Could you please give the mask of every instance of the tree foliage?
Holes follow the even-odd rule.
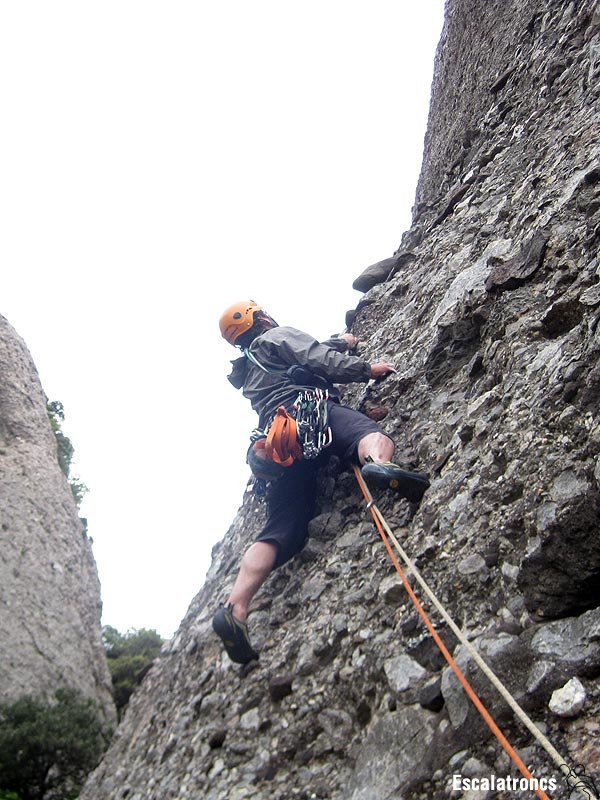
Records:
[[[53,702],[31,696],[24,697],[11,704],[0,706],[0,798],[10,799],[14,792],[18,800],[75,800],[89,772],[96,766],[108,744],[110,732],[103,723],[96,703],[75,690],[63,688],[57,691]]]
[[[127,704],[131,695],[139,685],[155,659],[158,655],[164,641],[155,630],[142,629],[129,631],[123,634],[111,626],[104,626],[103,631],[103,640],[113,684],[113,697],[120,717]]]
[[[64,407],[60,401],[47,401],[47,411],[51,427],[55,435],[57,446],[57,455],[59,466],[67,478],[74,498],[78,508],[86,494],[89,491],[87,486],[77,477],[71,475],[71,465],[74,452],[74,448],[72,442],[64,433],[62,429],[62,424],[65,419]]]

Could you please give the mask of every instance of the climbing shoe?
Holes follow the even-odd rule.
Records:
[[[259,658],[258,654],[252,647],[250,643],[246,624],[239,621],[233,615],[233,604],[222,605],[213,617],[212,624],[214,630],[221,640],[231,660],[237,663],[244,664]]]
[[[412,502],[419,503],[430,484],[428,478],[422,474],[405,470],[390,461],[382,463],[371,461],[367,461],[362,468],[361,472],[366,482],[371,486],[390,489]]]

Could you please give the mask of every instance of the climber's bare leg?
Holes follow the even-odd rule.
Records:
[[[364,465],[369,455],[374,461],[379,463],[391,461],[395,447],[393,441],[386,435],[378,432],[374,432],[368,434],[359,441],[358,446],[358,456],[360,465]]]
[[[233,612],[236,619],[242,622],[246,622],[250,602],[273,570],[277,555],[277,545],[267,541],[258,541],[251,545],[243,556],[237,578],[228,600],[227,604],[233,604],[234,608]]]

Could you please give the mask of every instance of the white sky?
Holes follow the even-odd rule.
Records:
[[[291,324],[322,338],[343,329],[345,312],[360,300],[350,284],[366,266],[392,255],[408,226],[421,162],[435,49],[442,27],[443,1],[353,0],[275,0],[194,2],[34,1],[0,5],[0,214],[1,312],[27,341],[49,398],[62,401],[66,412],[65,430],[76,448],[75,471],[91,489],[81,511],[88,519],[103,591],[104,623],[122,629],[148,627],[170,637],[203,582],[213,544],[224,535],[240,503],[249,473],[243,459],[255,418],[246,401],[225,380],[235,351],[219,338],[218,319],[225,306],[251,296],[283,324]]]

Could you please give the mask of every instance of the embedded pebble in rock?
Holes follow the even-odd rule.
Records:
[[[291,694],[293,690],[293,676],[289,675],[285,675],[281,676],[277,676],[272,678],[269,683],[269,692],[272,700],[276,701],[281,700]]]
[[[541,688],[545,681],[550,678],[555,668],[552,662],[541,661],[534,664],[527,678],[526,691],[531,694],[537,693]]]
[[[589,487],[588,482],[584,479],[578,478],[573,471],[567,470],[560,474],[553,483],[550,489],[550,495],[555,502],[565,502],[578,495],[585,495]]]
[[[455,753],[449,758],[448,763],[449,770],[453,772],[460,770],[469,758],[469,750],[462,750]]]
[[[597,675],[600,670],[600,549],[598,536],[600,439],[600,304],[596,303],[600,233],[600,19],[596,2],[551,0],[447,0],[444,31],[436,59],[430,115],[412,221],[395,254],[385,252],[360,283],[365,293],[347,318],[367,361],[393,360],[399,371],[381,382],[344,386],[344,402],[360,410],[387,409],[380,425],[395,439],[397,458],[430,476],[431,484],[419,507],[378,491],[376,501],[404,547],[453,619],[507,686],[568,753],[585,753],[591,773],[600,773],[592,743],[597,734],[583,726],[597,716],[599,698],[591,693],[577,720],[558,731],[547,699],[571,678]],[[263,525],[264,507],[248,492],[233,525],[213,551],[212,567],[176,634],[133,697],[117,737],[81,795],[81,800],[112,800],[123,785],[132,788],[128,798],[299,800],[374,800],[444,798],[451,756],[461,751],[485,765],[500,763],[497,745],[414,611],[372,526],[351,473],[332,461],[319,477],[321,490],[306,552],[274,573],[255,600],[262,611],[249,617],[250,637],[263,644],[259,661],[243,670],[227,661],[209,627],[216,596],[234,581],[241,554]],[[503,700],[446,629],[439,632],[482,700],[523,751],[531,739],[512,719]],[[281,698],[271,680],[287,675],[292,678]],[[210,748],[211,734],[227,730],[221,746]],[[409,685],[397,664],[411,662]],[[552,795],[553,800],[566,800],[566,788]],[[167,749],[172,734],[179,744]]]
[[[390,686],[395,692],[403,692],[426,675],[426,670],[422,668],[419,664],[408,656],[404,655],[400,655],[388,660],[384,664],[384,670]]]
[[[541,627],[535,631],[531,639],[531,647],[536,655],[552,659],[556,662],[563,662],[569,665],[574,669],[598,663],[600,659],[597,643],[600,637],[600,608],[583,613],[580,617],[572,617],[562,620],[555,621]]]
[[[462,575],[470,575],[481,571],[486,568],[485,560],[480,554],[473,553],[458,563],[458,572]]]
[[[584,707],[587,697],[585,688],[579,679],[574,677],[561,688],[554,691],[549,702],[549,707],[552,712],[561,717],[570,718],[578,715]]]
[[[470,778],[484,776],[490,776],[491,772],[490,767],[481,761],[474,757],[470,757],[461,767],[461,774]]]
[[[400,578],[395,574],[384,578],[379,587],[378,594],[387,604],[395,606],[407,595]]]
[[[518,578],[520,570],[518,566],[510,564],[506,562],[501,565],[501,571],[505,578],[510,581],[515,580]]]
[[[449,666],[443,670],[441,688],[449,719],[453,728],[457,729],[464,725],[467,720],[470,709],[470,701],[466,694],[453,670]],[[454,655],[455,662],[464,675],[467,671],[467,666],[470,662],[470,657],[465,649],[462,645]]]
[[[437,677],[423,686],[423,687],[419,693],[419,704],[424,708],[437,712],[441,710],[444,704],[444,700],[441,689],[441,678]]]

